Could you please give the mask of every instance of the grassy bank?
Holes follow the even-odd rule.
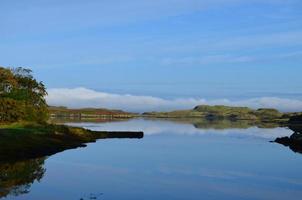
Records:
[[[66,125],[42,124],[22,122],[20,123],[4,124],[0,125],[0,161],[19,160],[33,158],[38,158],[43,156],[47,156],[69,149],[80,147],[85,147],[87,143],[94,142],[98,139],[115,138],[143,138],[143,132],[115,132],[93,131],[82,128],[65,126]]]

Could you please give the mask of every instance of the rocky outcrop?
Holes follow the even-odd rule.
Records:
[[[288,147],[293,151],[298,153],[302,153],[302,123],[299,121],[301,118],[294,117],[289,120],[289,129],[291,129],[294,133],[289,137],[285,137],[277,138],[274,142],[281,144]],[[297,120],[298,118],[298,122]]]

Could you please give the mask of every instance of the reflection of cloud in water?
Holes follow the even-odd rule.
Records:
[[[170,121],[164,120],[151,120],[137,119],[133,119],[133,120],[117,122],[97,123],[69,123],[69,125],[76,126],[81,126],[90,129],[94,130],[115,131],[143,131],[146,136],[150,135],[165,134],[191,135],[199,135],[212,134],[229,136],[252,137],[270,139],[274,139],[281,136],[287,136],[292,134],[292,131],[286,128],[279,127],[275,128],[260,128],[253,126],[244,129],[238,128],[227,128],[223,129],[207,128],[196,128],[193,124]]]

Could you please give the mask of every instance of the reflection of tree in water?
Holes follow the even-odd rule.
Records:
[[[34,182],[35,180],[39,181],[42,179],[45,172],[44,165],[43,167],[45,158],[40,158],[38,159],[34,159],[25,161],[21,161],[13,163],[1,163],[0,166],[0,198],[6,197],[6,196],[10,195],[17,196],[23,194],[28,193],[31,186]]]

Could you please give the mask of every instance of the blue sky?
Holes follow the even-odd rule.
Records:
[[[39,79],[44,81],[49,89],[67,88],[72,89],[77,88],[88,89],[98,92],[111,94],[158,97],[164,99],[194,98],[211,100],[224,99],[235,101],[266,97],[280,98],[294,100],[302,100],[302,20],[302,2],[298,0],[160,0],[105,0],[101,1],[93,0],[88,1],[76,0],[29,0],[25,1],[7,0],[0,0],[0,66],[22,66],[32,68]]]

